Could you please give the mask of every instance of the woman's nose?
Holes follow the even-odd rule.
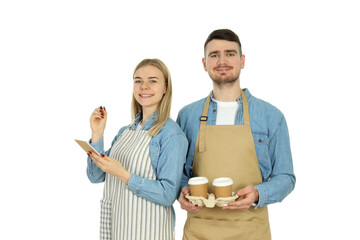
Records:
[[[145,82],[143,82],[140,87],[142,88],[140,89],[148,89],[149,87],[147,83]]]

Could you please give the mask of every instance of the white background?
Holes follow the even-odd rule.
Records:
[[[358,203],[359,141],[358,91],[360,42],[359,31],[360,18],[356,1],[169,1],[95,1],[91,0],[29,1],[3,0],[0,4],[0,98],[1,110],[0,139],[1,143],[0,188],[0,239],[99,239],[99,213],[103,184],[91,184],[86,177],[86,155],[72,139],[77,138],[86,140],[90,138],[89,116],[95,107],[104,105],[109,112],[104,144],[107,148],[120,127],[130,123],[130,102],[132,91],[132,72],[137,63],[146,58],[161,58],[170,69],[173,80],[173,93],[172,118],[176,119],[178,111],[185,105],[206,96],[212,88],[211,81],[202,67],[203,44],[210,32],[219,28],[229,28],[239,34],[246,57],[245,69],[241,72],[241,87],[250,89],[252,94],[275,105],[285,114],[289,127],[295,172],[297,177],[296,189],[283,202],[269,206],[270,217],[273,239],[359,239]],[[176,239],[181,239],[186,214],[175,201],[177,217]]]

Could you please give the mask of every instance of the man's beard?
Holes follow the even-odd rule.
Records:
[[[232,85],[239,79],[240,71],[238,74],[234,73],[237,75],[230,75],[225,78],[222,78],[221,73],[220,76],[219,76],[215,74],[210,74],[210,72],[209,71],[209,75],[211,79],[212,79],[215,84],[220,85],[227,85],[227,84]],[[214,72],[216,72],[217,68],[225,68],[227,67],[233,69],[233,67],[227,66],[225,63],[224,65],[220,65],[215,68],[214,67]]]
[[[231,85],[235,83],[239,78],[239,75],[241,74],[238,74],[234,76],[229,76],[225,78],[210,75],[210,77],[213,81],[215,84],[220,85],[224,85],[228,84]]]

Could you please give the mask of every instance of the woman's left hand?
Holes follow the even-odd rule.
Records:
[[[121,163],[113,158],[106,156],[102,154],[99,156],[93,153],[89,152],[88,155],[101,170],[118,178],[123,181],[127,184],[129,180],[130,176],[130,173],[123,167]]]

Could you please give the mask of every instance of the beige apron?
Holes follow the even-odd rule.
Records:
[[[243,102],[244,125],[207,125],[206,122],[210,98],[209,96],[206,101],[201,119],[199,132],[196,144],[193,166],[193,176],[204,176],[209,179],[208,192],[213,193],[212,181],[218,177],[230,177],[234,180],[233,191],[236,191],[249,185],[256,185],[262,183],[262,178],[256,154],[255,147],[250,126],[249,112],[247,99],[245,93],[241,91]],[[255,209],[254,206],[247,210],[224,210],[216,206],[213,208],[204,208],[196,213],[189,213],[184,228],[184,232],[183,239],[187,240],[202,239],[206,240],[237,239],[243,239],[250,240],[257,239],[266,240],[271,239],[267,207]]]

